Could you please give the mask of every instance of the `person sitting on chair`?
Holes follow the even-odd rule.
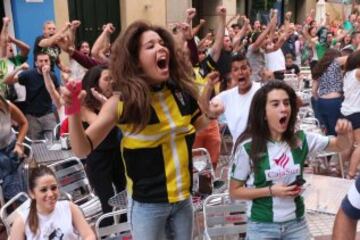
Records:
[[[60,195],[57,181],[55,175],[51,169],[42,165],[33,170],[30,175],[29,182],[29,192],[31,199],[30,207],[27,211],[21,212],[19,217],[15,220],[10,233],[10,240],[51,239],[62,239],[73,240],[77,239],[92,240],[96,239],[94,234],[80,210],[74,203],[67,201],[58,201],[59,195]]]

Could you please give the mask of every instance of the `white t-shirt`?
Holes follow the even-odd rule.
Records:
[[[346,73],[343,80],[344,100],[342,103],[341,112],[344,116],[348,116],[355,113],[360,113],[360,80],[356,78],[356,73],[357,69],[355,69],[351,71]]]
[[[214,98],[220,99],[224,105],[225,109],[224,113],[227,123],[229,129],[233,139],[233,143],[235,143],[237,139],[245,129],[247,125],[250,107],[253,97],[256,92],[261,86],[261,84],[257,82],[252,82],[252,86],[248,92],[244,94],[240,94],[237,87],[224,91],[219,94]]]
[[[69,201],[58,201],[53,212],[48,215],[44,215],[38,214],[39,220],[39,226],[38,233],[35,235],[32,233],[27,222],[28,217],[30,209],[25,212],[21,213],[23,219],[26,224],[25,227],[25,234],[27,240],[58,240],[62,239],[71,240],[77,240],[81,238],[76,233],[72,223],[72,216]]]
[[[284,71],[286,68],[285,62],[285,58],[283,53],[281,49],[279,49],[273,52],[265,53],[265,67],[274,72],[277,71]]]

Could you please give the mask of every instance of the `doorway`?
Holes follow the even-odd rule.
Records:
[[[115,32],[111,36],[111,42],[113,42],[120,32],[121,28],[120,17],[120,0],[104,0],[100,1],[94,0],[68,0],[69,11],[69,15],[70,21],[76,19],[81,21],[81,24],[77,31],[76,40],[77,45],[82,41],[87,41],[90,43],[91,47],[95,41],[102,31],[102,26],[107,23],[111,22],[115,27]]]

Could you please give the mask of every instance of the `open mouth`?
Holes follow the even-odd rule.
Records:
[[[164,69],[167,68],[167,63],[166,59],[159,59],[158,61],[157,59],[157,64],[160,69]]]
[[[287,117],[285,116],[283,117],[281,117],[279,121],[280,124],[283,125],[286,123]]]
[[[240,77],[239,79],[238,77],[238,82],[244,82],[246,79],[244,77]]]

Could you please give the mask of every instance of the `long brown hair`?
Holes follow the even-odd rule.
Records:
[[[329,48],[331,49],[328,49],[323,57],[315,66],[312,72],[312,76],[314,80],[316,80],[321,77],[334,60],[336,58],[341,56],[341,54],[338,50]]]
[[[113,45],[110,63],[110,67],[115,83],[115,90],[120,91],[124,102],[124,107],[122,115],[118,121],[132,124],[132,130],[135,132],[141,131],[149,121],[150,117],[150,105],[151,101],[150,94],[151,89],[146,80],[146,76],[139,66],[139,60],[140,40],[143,33],[147,31],[154,31],[161,37],[169,51],[169,59],[170,81],[176,88],[189,94],[197,100],[197,92],[193,78],[193,72],[191,66],[177,48],[174,40],[172,34],[162,27],[153,25],[143,21],[136,21],[129,26],[115,41]]]
[[[345,73],[351,71],[360,67],[360,51],[356,51],[349,55],[349,56],[345,64],[345,65],[344,69]]]
[[[29,179],[29,191],[33,193],[33,191],[37,185],[37,180],[41,177],[48,175],[53,176],[56,180],[56,177],[54,173],[51,169],[44,165],[40,165],[32,170]],[[32,233],[35,235],[38,229],[39,225],[39,221],[37,213],[36,202],[35,198],[31,200],[29,215],[28,216],[28,221],[29,227]]]
[[[100,110],[102,105],[101,102],[94,97],[91,91],[91,88],[93,88],[100,93],[102,93],[101,89],[99,87],[99,81],[101,77],[102,72],[107,69],[107,67],[103,65],[98,65],[100,66],[95,66],[88,70],[84,76],[82,82],[82,88],[87,92],[86,96],[84,100],[84,105],[91,110],[95,112],[99,111]]]
[[[266,105],[269,92],[275,89],[280,89],[285,91],[288,95],[291,108],[291,113],[287,129],[282,136],[282,140],[288,143],[292,148],[296,146],[295,124],[298,111],[297,103],[297,97],[295,92],[292,88],[282,81],[276,80],[272,80],[257,91],[254,96],[251,105],[249,113],[248,124],[246,129],[244,133],[240,135],[236,141],[234,149],[234,154],[239,144],[246,140],[251,138],[251,145],[250,158],[252,161],[255,170],[256,169],[261,158],[262,154],[266,152],[266,148],[267,142],[270,139],[271,135],[268,123],[265,119],[266,119]]]

